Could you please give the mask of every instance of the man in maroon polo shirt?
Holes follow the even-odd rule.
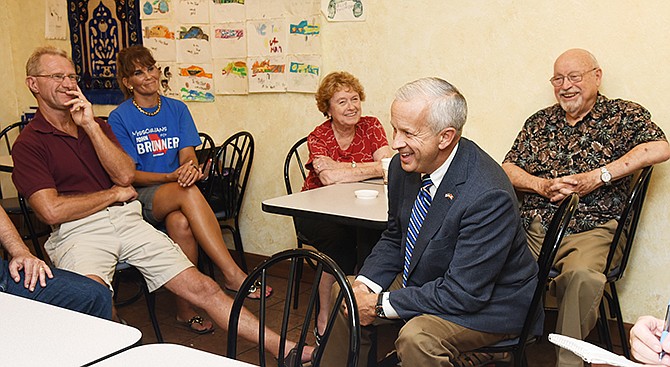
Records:
[[[137,194],[131,185],[135,172],[134,162],[122,149],[106,122],[94,119],[92,108],[77,85],[79,78],[70,59],[64,51],[51,47],[41,47],[32,54],[26,65],[26,84],[36,98],[39,108],[34,118],[17,139],[12,152],[14,163],[13,180],[19,192],[26,197],[40,219],[51,226],[53,231],[44,246],[55,266],[84,275],[110,287],[117,261],[122,260],[138,268],[144,276],[151,291],[163,286],[172,292],[206,311],[219,326],[226,330],[232,301],[213,280],[200,273],[188,260],[177,245],[142,219],[141,204],[134,200]],[[242,311],[239,333],[248,340],[258,341],[257,320],[246,309]],[[266,330],[265,347],[277,357],[280,337],[272,330]],[[308,361],[313,348],[305,347],[303,357]],[[286,342],[286,353],[290,355],[295,343]]]

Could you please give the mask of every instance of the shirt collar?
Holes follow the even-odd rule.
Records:
[[[443,164],[430,174],[431,181],[433,182],[433,186],[429,187],[429,191],[432,198],[436,194],[437,190],[441,183],[449,167],[453,160],[458,148],[460,143],[457,143],[453,150]]]

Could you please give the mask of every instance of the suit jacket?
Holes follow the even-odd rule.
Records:
[[[408,319],[421,314],[436,315],[467,328],[484,332],[516,334],[520,332],[537,282],[537,264],[528,249],[518,210],[518,203],[513,187],[500,165],[472,141],[461,137],[456,154],[435,195],[417,239],[410,266],[407,287],[390,292],[390,302],[401,318]],[[409,217],[421,183],[420,174],[404,172],[396,155],[391,162],[389,173],[389,215],[387,228],[359,273],[387,289],[402,270]],[[541,333],[543,316],[538,318],[533,332]]]

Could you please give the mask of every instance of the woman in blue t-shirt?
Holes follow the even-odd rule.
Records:
[[[224,242],[218,221],[207,202],[195,184],[204,177],[193,149],[201,143],[195,124],[187,107],[183,102],[159,95],[160,72],[150,51],[143,46],[132,46],[120,51],[117,60],[117,76],[120,87],[127,99],[110,113],[109,122],[119,142],[136,163],[135,185],[138,193],[138,200],[142,201],[144,219],[155,226],[164,225],[170,238],[178,244],[192,263],[197,264],[198,244],[219,268],[225,277],[225,287],[230,290],[237,290],[247,276],[233,260]],[[202,319],[187,301],[177,298],[177,321],[197,333],[213,332],[212,322]],[[260,298],[256,291],[249,294],[249,298]],[[272,290],[268,288],[268,297]]]

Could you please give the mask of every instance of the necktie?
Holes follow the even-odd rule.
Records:
[[[432,197],[430,196],[429,189],[433,184],[428,174],[422,180],[422,184],[415,201],[411,212],[407,234],[406,246],[405,250],[404,259],[402,286],[405,287],[407,281],[409,269],[415,243],[424,220],[432,201]]]

